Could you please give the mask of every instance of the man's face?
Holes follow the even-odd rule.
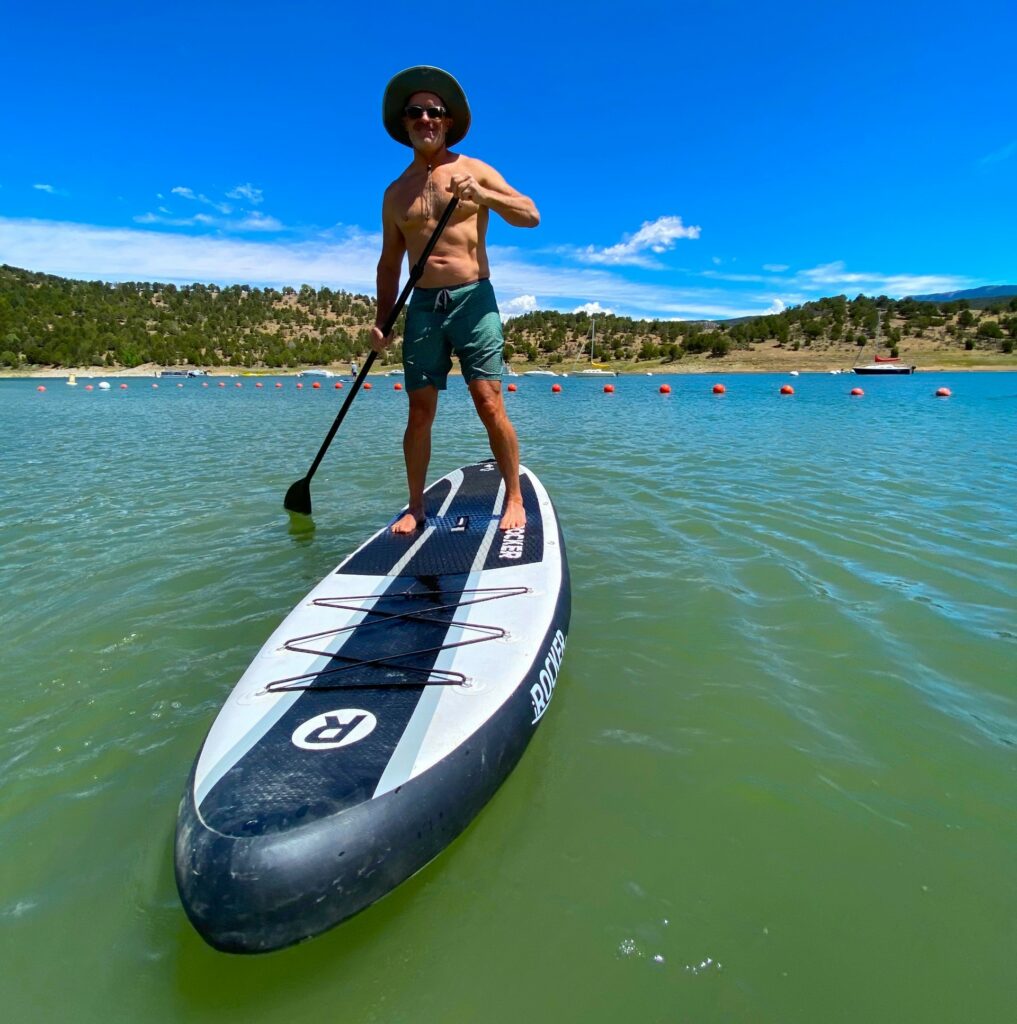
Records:
[[[432,118],[429,114],[437,108],[444,109],[444,103],[438,95],[430,92],[416,92],[408,99],[404,109],[413,108],[411,114],[420,116],[411,116],[404,113],[403,122],[414,148],[427,152],[435,152],[444,145],[447,131],[452,126],[452,119],[447,116],[437,116]]]

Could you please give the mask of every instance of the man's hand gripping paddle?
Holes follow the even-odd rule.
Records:
[[[310,482],[357,393],[374,363],[377,353],[372,350],[359,373],[338,414],[305,476],[292,484],[285,495],[284,508],[288,511],[310,516],[312,511],[310,491]],[[387,337],[392,331],[410,293],[423,273],[427,260],[460,200],[454,196],[447,205],[419,259],[410,272],[409,278],[391,311],[382,329],[383,336]]]

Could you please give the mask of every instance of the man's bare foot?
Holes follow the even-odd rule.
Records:
[[[408,511],[395,522],[390,528],[392,533],[399,534],[409,534],[414,532],[424,525],[425,520],[423,515],[418,517],[415,513]]]
[[[511,499],[506,501],[505,508],[499,526],[500,530],[506,530],[519,529],[525,526],[526,520],[526,513],[521,499]]]

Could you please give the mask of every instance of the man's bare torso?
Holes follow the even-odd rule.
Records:
[[[472,174],[482,182],[486,164],[462,155],[445,154],[444,161],[428,169],[416,161],[387,189],[384,201],[386,218],[397,227],[404,238],[411,266],[418,260],[451,196],[447,188],[453,175]],[[488,277],[490,273],[486,250],[486,234],[489,218],[488,208],[466,200],[461,200],[429,258],[419,283],[420,287],[451,287]]]

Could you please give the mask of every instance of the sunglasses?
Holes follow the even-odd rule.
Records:
[[[406,117],[412,120],[416,120],[421,118],[426,114],[429,119],[434,120],[446,117],[447,112],[445,108],[440,106],[424,106],[413,104],[405,107],[403,112]]]

